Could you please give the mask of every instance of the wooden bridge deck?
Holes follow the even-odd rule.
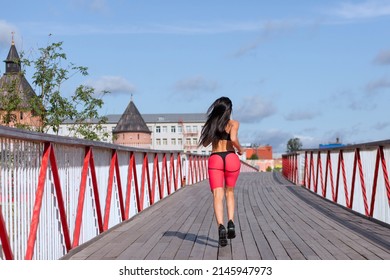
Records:
[[[235,218],[237,237],[225,247],[219,248],[216,222],[213,213],[212,198],[207,181],[183,188],[169,197],[159,202],[127,221],[70,252],[62,259],[91,260],[158,259],[171,260],[215,260],[219,259],[262,260],[339,259],[343,260],[376,259],[390,260],[390,232],[389,227],[357,215],[322,198],[299,186],[295,186],[281,177],[280,173],[242,173],[236,189],[236,214]]]

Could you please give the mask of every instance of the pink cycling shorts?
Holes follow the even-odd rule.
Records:
[[[240,171],[241,162],[238,156],[232,151],[225,152],[216,152],[211,154],[208,161],[208,170],[210,187],[212,191],[216,188],[222,187],[235,187]]]

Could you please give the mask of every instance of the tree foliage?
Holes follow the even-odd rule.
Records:
[[[15,113],[20,107],[21,99],[18,93],[19,79],[14,79],[8,84],[1,88],[0,98],[1,110],[2,111],[1,118],[1,124],[8,126],[12,124],[17,125],[17,118]]]
[[[254,153],[248,158],[251,160],[258,160],[259,158],[257,154],[255,153]]]
[[[83,76],[88,76],[87,68],[82,66],[77,66],[72,63],[67,63],[67,57],[63,50],[62,46],[63,42],[55,42],[43,48],[39,48],[39,56],[36,60],[22,59],[23,65],[34,67],[34,73],[32,77],[32,82],[36,89],[37,96],[31,100],[31,108],[35,114],[41,118],[41,125],[36,129],[40,132],[46,133],[51,130],[58,135],[60,126],[64,121],[68,121],[72,124],[70,129],[76,137],[92,140],[103,140],[108,137],[108,133],[103,130],[103,124],[106,123],[106,119],[100,116],[98,111],[104,104],[101,98],[96,97],[94,88],[81,85],[77,87],[74,93],[67,97],[63,93],[62,87],[64,83],[77,73]],[[93,119],[96,123],[88,122]]]
[[[287,152],[294,152],[300,150],[302,148],[302,144],[300,139],[298,138],[292,138],[288,140],[287,147]]]

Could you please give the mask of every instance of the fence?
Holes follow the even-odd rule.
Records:
[[[38,259],[43,260],[58,259],[74,248],[126,220],[186,185],[194,184],[207,178],[207,156],[188,154],[184,154],[179,151],[161,151],[140,149],[31,132],[0,126],[0,253],[0,259]],[[253,167],[243,163],[242,172],[254,171]]]
[[[389,174],[387,168],[390,162],[390,141],[381,141],[356,145],[351,145],[338,148],[324,149],[304,150],[294,153],[283,155],[283,173],[285,177],[294,183],[305,187],[319,195],[367,217],[376,219],[390,225],[390,189]]]

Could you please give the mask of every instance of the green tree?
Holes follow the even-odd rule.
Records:
[[[302,148],[302,144],[299,138],[292,138],[288,140],[287,147],[287,152],[294,152],[300,150]]]
[[[249,158],[251,160],[258,160],[259,158],[257,154],[256,153],[252,154]]]
[[[38,130],[40,132],[46,133],[51,129],[54,133],[58,133],[60,125],[66,120],[70,120],[73,124],[71,129],[77,137],[92,140],[102,140],[108,138],[108,133],[103,131],[103,125],[107,120],[100,116],[98,111],[104,104],[101,98],[96,97],[93,87],[79,86],[72,95],[68,97],[64,96],[61,90],[64,83],[76,74],[80,74],[84,76],[88,75],[87,68],[82,66],[77,66],[72,63],[67,63],[67,57],[63,50],[62,46],[63,42],[59,42],[50,44],[44,48],[39,48],[39,57],[35,60],[23,59],[23,64],[29,66],[33,66],[35,71],[32,77],[32,82],[38,89],[36,98],[31,99],[31,105],[32,109],[41,119],[42,123]],[[93,119],[97,120],[97,124],[92,124],[87,121]]]
[[[281,172],[282,168],[280,167],[274,167],[273,171],[276,172]]]
[[[20,81],[19,77],[16,79],[14,79],[9,83],[5,85],[0,89],[0,104],[2,113],[1,116],[1,124],[6,126],[10,126],[12,122],[17,127],[17,118],[15,114],[19,109],[22,101],[18,93],[18,90]]]

